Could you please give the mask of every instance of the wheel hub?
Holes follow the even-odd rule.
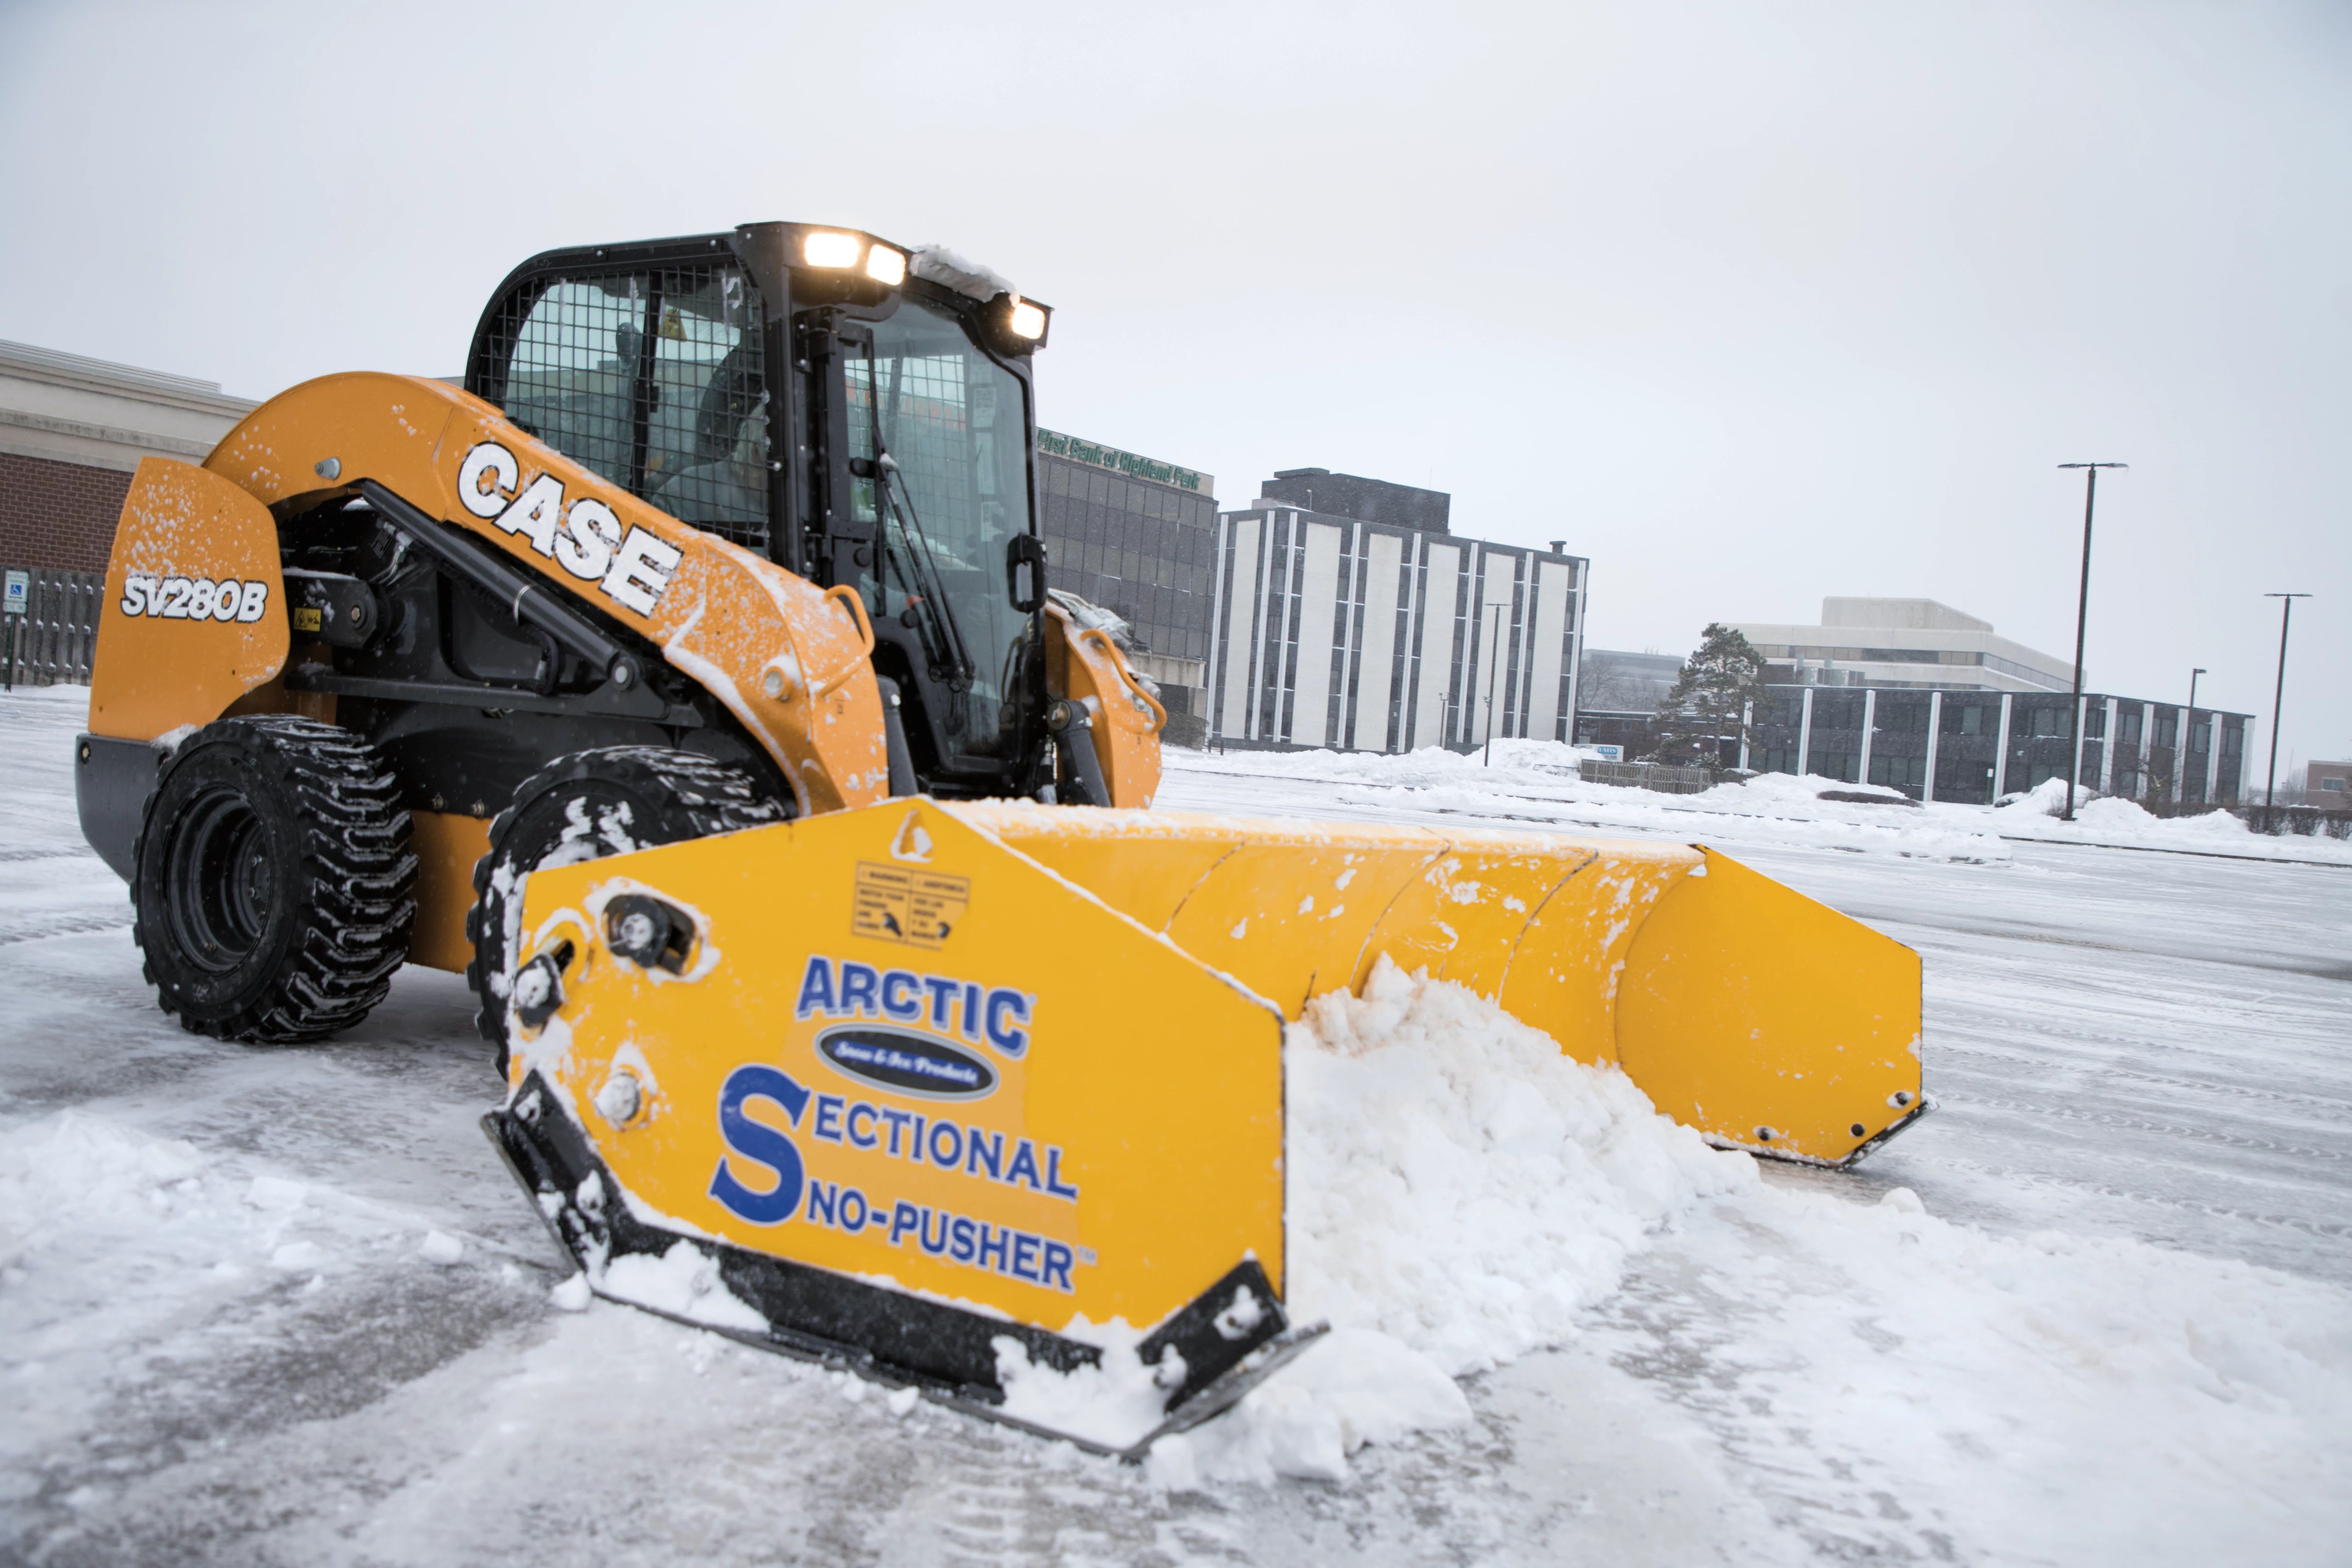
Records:
[[[276,879],[273,856],[259,817],[241,795],[226,789],[210,793],[191,805],[182,821],[170,858],[167,905],[180,947],[194,963],[213,973],[227,973],[254,952],[268,928]]]

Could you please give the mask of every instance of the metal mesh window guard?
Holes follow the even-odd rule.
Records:
[[[497,387],[509,417],[567,456],[683,521],[758,550],[768,538],[769,403],[762,373],[761,305],[740,268],[725,266],[618,273],[560,280],[544,289],[488,345]]]
[[[655,279],[658,324],[653,348],[644,479],[646,498],[673,515],[752,548],[765,548],[768,531],[770,407],[762,373],[763,325],[760,302],[740,269],[730,267],[656,273]]]

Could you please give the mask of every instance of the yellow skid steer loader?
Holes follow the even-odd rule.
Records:
[[[186,1028],[258,1043],[317,1040],[361,1020],[404,962],[466,973],[509,1090],[485,1125],[555,1236],[601,1292],[1030,1426],[1004,1399],[1019,1363],[1069,1373],[1130,1352],[1160,1391],[1164,1431],[1213,1415],[1314,1336],[1286,1318],[1283,1021],[1386,958],[1475,989],[1584,1061],[1617,1065],[1665,1112],[1727,1147],[1844,1165],[1920,1115],[1920,966],[1912,952],[1703,847],[1155,812],[1164,711],[1113,641],[1050,598],[1037,518],[1033,363],[1051,314],[982,267],[839,228],[761,223],[717,236],[549,252],[516,269],[482,315],[461,389],[421,377],[348,374],[303,384],[256,409],[199,467],[150,458],[132,480],[111,556],[77,782],[85,836],[131,886],[148,978]]]

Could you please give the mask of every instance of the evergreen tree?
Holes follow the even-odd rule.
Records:
[[[1753,739],[1749,727],[1764,716],[1769,698],[1764,680],[1764,658],[1739,631],[1712,622],[1704,629],[1701,646],[1686,659],[1677,679],[1658,708],[1653,761],[1679,765],[1719,766],[1723,740],[1738,744]],[[1754,718],[1743,723],[1743,713],[1752,713]]]

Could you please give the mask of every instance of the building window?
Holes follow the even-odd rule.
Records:
[[[2020,706],[2012,710],[2011,733],[2016,737],[2070,738],[2072,730],[2071,717],[2064,709],[2045,705],[2039,705],[2029,708]]]
[[[1921,788],[1925,785],[1925,756],[1894,756],[1874,752],[1871,766],[1870,782],[1874,784],[1901,788]]]

